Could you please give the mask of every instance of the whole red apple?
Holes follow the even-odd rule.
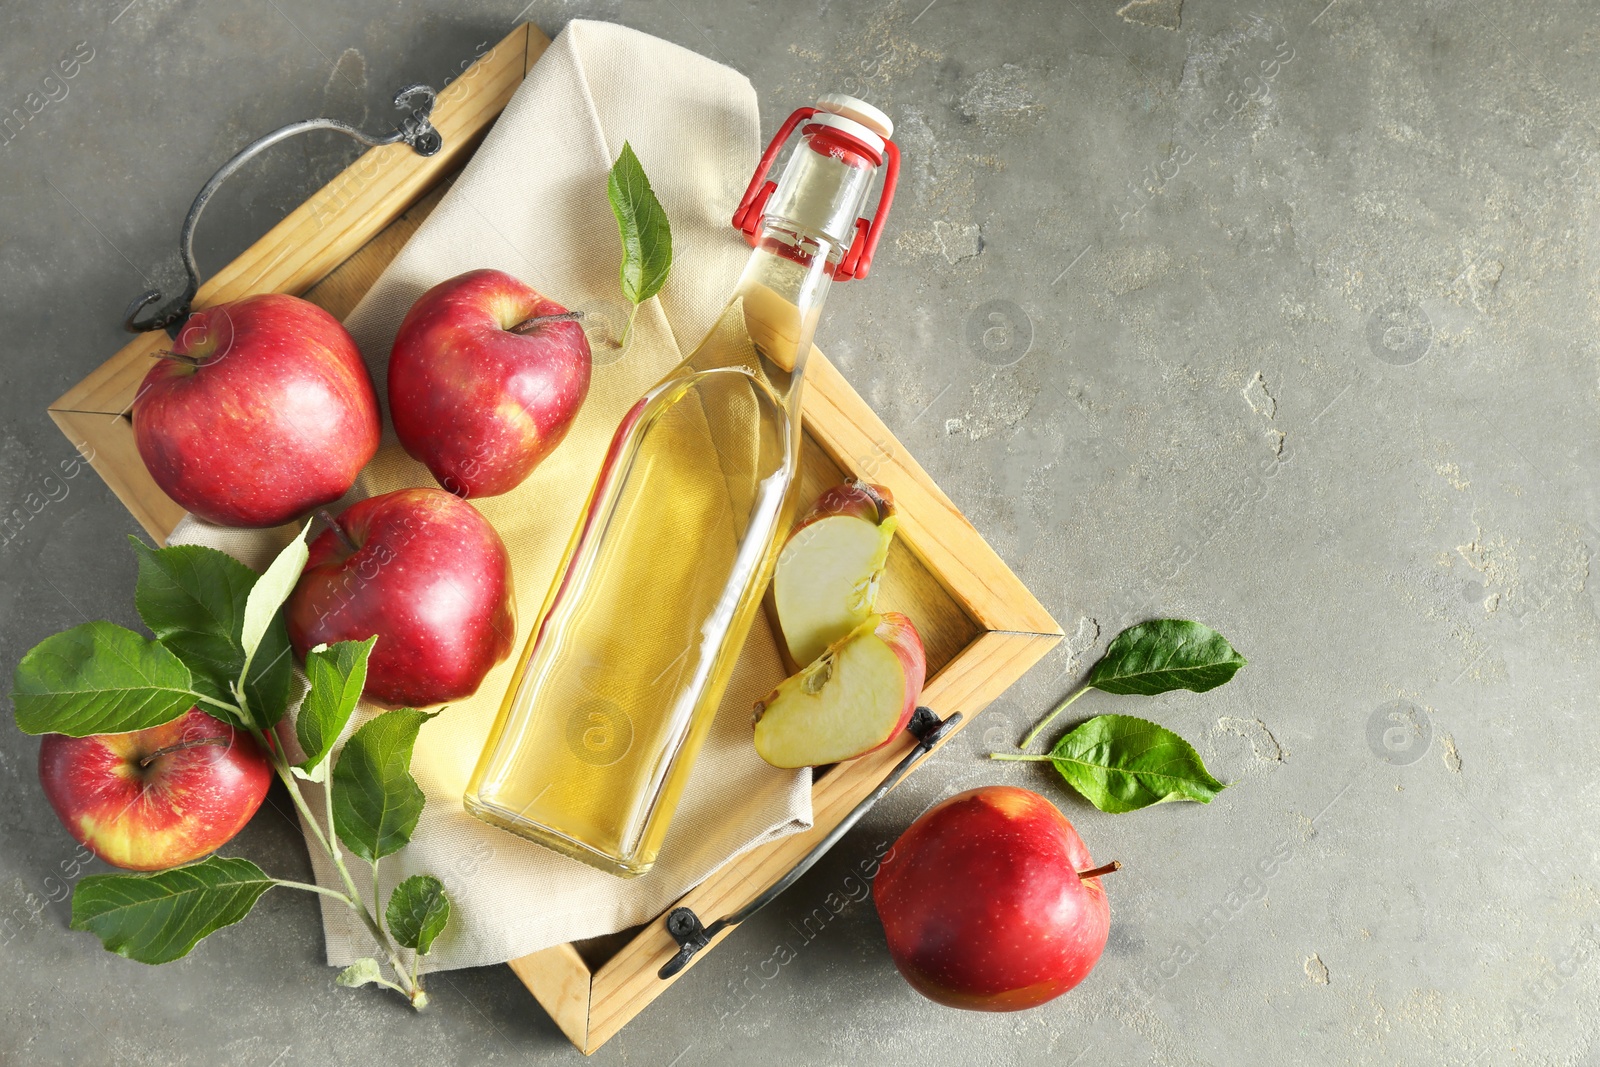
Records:
[[[396,336],[388,369],[388,390],[391,418],[400,443],[450,492],[468,498],[502,494],[518,486],[565,436],[587,395],[591,371],[590,349],[582,328],[565,309],[505,272],[482,268],[442,282],[423,294],[409,310]]]
[[[131,409],[137,448],[154,481],[176,502],[202,519],[225,526],[268,527],[281,524],[344,496],[378,448],[381,428],[376,392],[353,339],[335,317],[309,302],[283,294],[261,294],[193,313],[170,350],[148,371]]]
[[[872,891],[896,968],[918,992],[939,1003],[968,1010],[1013,1011],[1043,1004],[1079,984],[1098,960],[1109,936],[1109,904],[1097,875],[1115,867],[1091,871],[1090,853],[1069,821],[1044,797],[1019,787],[989,786],[958,794],[929,809],[908,828],[882,862]]]
[[[45,795],[71,835],[108,863],[137,871],[160,870],[191,862],[216,850],[236,835],[259,809],[272,779],[271,765],[253,738],[195,708],[165,725],[134,732],[77,738],[48,733],[41,740],[38,771]]]
[[[319,644],[378,637],[369,659],[364,696],[385,706],[421,708],[471,696],[489,671],[509,654],[514,638],[515,620],[510,556],[497,533],[472,505],[440,489],[414,488],[384,494],[352,505],[310,544],[308,563],[287,603],[286,620],[291,643],[300,657]]]

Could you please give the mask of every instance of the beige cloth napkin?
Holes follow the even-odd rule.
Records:
[[[614,428],[630,404],[700,340],[734,285],[749,249],[728,222],[759,153],[757,101],[751,84],[739,73],[657,38],[611,24],[573,20],[536,64],[456,183],[346,321],[383,396],[392,339],[413,299],[435,283],[476,267],[504,269],[569,307],[585,310],[596,364],[590,395],[568,438],[519,489],[474,503],[504,537],[514,560],[518,615],[517,653],[488,676],[475,697],[451,706],[421,729],[412,769],[428,800],[412,843],[382,864],[382,895],[411,873],[441,877],[454,904],[450,924],[430,956],[430,970],[500,963],[560,942],[611,933],[651,919],[737,853],[811,826],[810,772],[779,772],[762,763],[752,746],[749,708],[783,673],[770,629],[758,616],[712,731],[700,755],[655,869],[636,880],[620,880],[482,823],[463,811],[463,792]],[[626,317],[618,286],[619,240],[606,195],[607,172],[626,138],[634,146],[671,221],[676,262],[664,292],[641,309],[626,356],[609,343]],[[190,516],[181,521],[168,542],[211,544],[261,569],[291,531],[241,531],[210,526]],[[386,417],[386,443],[351,494],[352,499],[434,481],[396,445]],[[323,901],[328,963],[341,966],[374,952],[370,938],[345,907]],[[313,846],[313,863],[320,883],[337,886],[337,874]]]

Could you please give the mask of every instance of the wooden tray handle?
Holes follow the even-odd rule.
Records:
[[[134,334],[164,329],[176,339],[178,326],[187,316],[200,285],[200,277],[193,246],[194,233],[201,213],[217,189],[231,175],[270,146],[299,134],[315,130],[331,130],[348,136],[371,148],[404,141],[419,155],[431,156],[439,152],[444,144],[442,136],[431,123],[431,114],[438,95],[433,89],[423,84],[414,84],[401,89],[394,98],[396,108],[412,108],[386,136],[375,137],[345,123],[333,119],[317,118],[286,125],[252,142],[223,164],[204,185],[195,198],[184,221],[180,238],[180,251],[187,274],[187,283],[182,295],[143,319],[138,317],[147,306],[162,299],[161,290],[147,290],[132,301],[125,314],[124,328]]]
[[[663,965],[657,974],[661,980],[669,979],[680,971],[721,931],[743,922],[788,889],[835,845],[877,802],[897,785],[921,758],[963,720],[960,711],[943,720],[930,708],[918,706],[906,729],[918,742],[873,792],[866,797],[811,850],[774,884],[735,913],[705,925],[691,908],[681,906],[672,910],[665,919],[667,930],[680,947],[679,952]]]

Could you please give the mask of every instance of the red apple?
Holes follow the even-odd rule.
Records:
[[[755,748],[765,761],[780,768],[820,766],[854,758],[886,745],[906,727],[917,705],[925,675],[925,652],[917,631],[906,616],[892,612],[869,616],[855,631],[825,650],[816,660],[782,683],[755,707]]]
[[[1109,934],[1109,904],[1098,876],[1115,866],[1093,870],[1089,852],[1072,825],[1049,800],[1028,790],[1007,786],[990,786],[964,792],[933,806],[912,824],[884,858],[872,890],[896,968],[918,992],[939,1003],[969,1010],[1010,1011],[1038,1006],[1073,988],[1089,973],[1101,955]]]
[[[227,526],[268,527],[281,524],[342,497],[378,448],[381,427],[376,392],[353,339],[332,315],[307,301],[283,294],[262,294],[192,313],[172,347],[148,372],[131,408],[137,449],[156,484],[182,507],[207,521]]]
[[[134,732],[76,738],[58,734],[45,734],[40,745],[39,774],[46,797],[71,835],[108,863],[132,870],[151,871],[182,865],[209,854],[233,838],[259,809],[273,777],[269,760],[250,736],[194,708],[166,725]]]
[[[854,480],[827,490],[796,524],[779,557],[773,580],[774,603],[784,639],[796,664],[811,663],[826,648],[855,629],[874,611],[879,582],[897,523],[889,490]]]
[[[471,696],[491,669],[508,656],[514,639],[515,619],[510,557],[498,534],[470,503],[439,489],[415,488],[388,493],[353,504],[310,544],[308,563],[287,603],[286,618],[291,644],[301,659],[316,645],[378,636],[369,660],[364,696],[389,707],[425,707]]]
[[[390,414],[397,435],[408,454],[425,464],[443,487],[463,497],[494,496],[516,488],[564,438],[587,395],[591,370],[590,349],[583,330],[566,309],[504,272],[482,268],[442,282],[423,294],[411,307],[395,338],[388,371]]]

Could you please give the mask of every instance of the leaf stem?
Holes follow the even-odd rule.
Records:
[[[635,321],[637,315],[640,307],[640,303],[634,303],[626,324],[620,343],[621,348],[625,351],[629,341]]]
[[[1091,688],[1089,685],[1083,685],[1071,693],[1064,699],[1049,713],[1023,738],[1018,747],[1024,749],[1028,748],[1039,735],[1043,731],[1070,705]]]
[[[293,802],[323,850],[331,856],[333,851],[320,825],[312,814],[299,789],[288,766],[287,759],[279,750],[277,746],[270,745],[261,731],[252,727],[251,732],[262,747],[267,751],[275,772],[288,790]],[[346,878],[347,886],[352,892],[352,896],[359,901],[354,892],[355,887]],[[333,830],[330,822],[329,831]]]
[[[196,701],[205,703],[238,716],[244,721],[247,713],[242,707],[219,700],[193,690],[183,690],[184,694],[193,697]]]
[[[988,758],[993,760],[1008,761],[1043,762],[1052,762],[1054,757],[1047,754],[1024,754],[990,753]]]
[[[326,820],[330,835],[327,841],[327,845],[330,858],[337,863],[341,860],[342,856],[334,826],[333,784],[331,774],[327,764],[328,757],[326,755],[322,764],[323,776],[322,785],[324,793]]]
[[[363,906],[357,909],[357,913],[384,953],[391,967],[399,977],[405,988],[401,989],[413,1006],[419,1010],[426,1001],[425,995],[409,976],[401,961],[398,950],[388,935],[382,928],[374,917],[370,909]]]
[[[342,893],[313,883],[306,883],[284,879],[274,879],[276,884],[286,887],[315,893],[330,897],[344,903],[348,906],[353,906],[352,901]]]
[[[251,733],[268,752],[275,771],[288,790],[295,806],[325,852],[333,862],[347,891],[343,896],[348,906],[354,911],[371,934],[402,983],[381,982],[400,992],[419,1011],[426,1003],[426,995],[411,979],[400,960],[396,946],[365,904],[340,851],[329,840],[336,835],[331,816],[331,780],[324,783],[324,788],[329,790],[329,822],[326,835],[318,824],[300,790],[284,754],[279,746],[269,746],[260,729],[251,726]]]
[[[256,725],[250,709],[245,687],[254,657],[254,652],[246,652],[244,664],[238,681],[229,683],[236,700],[238,713],[241,720],[249,729],[256,730]],[[263,728],[267,728],[271,724],[263,724]]]

